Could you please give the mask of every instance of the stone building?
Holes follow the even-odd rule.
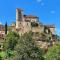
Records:
[[[33,16],[33,15],[25,15],[23,14],[23,10],[22,9],[18,9],[18,8],[16,9],[16,23],[12,23],[11,26],[8,26],[8,32],[10,32],[10,31],[15,31],[15,32],[18,32],[20,35],[23,35],[24,33],[28,33],[29,31],[32,31],[33,33],[43,33],[46,26],[48,29],[47,29],[47,32],[48,32],[48,29],[51,31],[52,34],[55,34],[55,26],[54,25],[43,25],[43,24],[41,24],[41,22],[39,22],[39,17],[36,16]],[[0,24],[0,49],[2,48],[3,43],[2,43],[2,39],[4,39],[4,36],[5,36],[5,27],[3,25]],[[37,38],[39,39],[38,37],[35,37],[35,40]],[[41,43],[38,40],[39,44]],[[41,38],[40,38],[41,39]]]
[[[21,9],[16,9],[16,29],[19,33],[21,35],[25,33],[30,31],[35,32],[42,32],[40,33],[44,32],[44,28],[45,26],[49,28],[54,35],[55,31],[55,26],[53,25],[41,25],[39,21],[39,17],[31,15],[25,15],[23,14],[23,10]]]
[[[14,31],[19,32],[20,36],[21,35],[27,32],[28,34],[29,31],[42,33],[43,31],[44,33],[44,29],[45,27],[49,28],[52,34],[55,34],[55,26],[53,25],[45,25],[40,23],[42,22],[39,22],[39,17],[31,15],[25,15],[23,14],[23,10],[18,8],[16,10],[16,24],[15,22],[10,25],[12,26],[8,26],[8,33],[10,31]],[[5,30],[4,26],[0,25],[0,31],[5,31],[4,28]]]

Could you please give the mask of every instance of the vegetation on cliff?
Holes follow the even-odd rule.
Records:
[[[31,32],[23,34],[25,35],[19,36],[19,34],[15,32],[9,32],[6,36],[4,44],[4,49],[3,50],[5,51],[1,51],[0,54],[0,60],[59,60],[60,58],[60,53],[59,55],[60,51],[60,47],[59,49],[60,45],[60,44],[55,45],[50,47],[48,47],[48,49],[47,53],[45,53],[45,49],[40,49],[42,48],[38,47],[35,41],[35,39],[33,39],[33,35],[35,35]],[[48,38],[52,36],[52,34],[41,33],[40,35],[40,33],[36,33],[35,38],[36,36],[40,37],[41,36],[46,42],[51,42],[50,41],[51,40],[49,39]],[[57,37],[57,36],[56,35],[56,37]],[[48,40],[49,40],[49,41],[47,41]]]

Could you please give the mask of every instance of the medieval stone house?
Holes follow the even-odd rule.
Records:
[[[40,24],[39,19],[39,17],[31,15],[25,15],[23,14],[23,10],[22,9],[18,9],[17,7],[16,12],[16,29],[19,33],[21,35],[25,33],[30,31],[35,32],[40,32],[40,33],[44,32],[44,28],[45,26],[50,29],[51,33],[54,34],[55,32],[55,26],[53,25],[44,25]]]
[[[22,35],[27,32],[28,33],[29,31],[32,31],[33,33],[43,33],[45,29],[45,26],[47,29],[46,30],[47,33],[48,33],[48,28],[51,31],[52,34],[55,34],[55,26],[54,25],[43,25],[43,24],[41,24],[41,22],[39,22],[39,17],[36,16],[33,16],[33,15],[25,15],[23,14],[23,10],[22,9],[18,9],[18,8],[16,9],[16,23],[12,23],[11,26],[8,26],[8,33],[9,31],[15,31],[15,32],[18,32],[20,35]],[[0,25],[0,38],[3,38],[3,36],[5,36],[5,27],[1,25]],[[4,34],[3,33],[4,33]],[[1,41],[1,40],[0,41]],[[1,42],[0,42],[1,43]],[[40,44],[40,43],[39,44]],[[1,45],[1,44],[0,45]]]

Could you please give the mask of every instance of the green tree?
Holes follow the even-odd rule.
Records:
[[[24,34],[22,37],[21,36],[19,41],[18,44],[15,49],[16,49],[17,53],[13,59],[14,60],[44,60],[43,55],[42,57],[43,53],[42,55],[42,49],[38,48],[35,42],[32,38],[32,36],[31,32],[29,33]]]
[[[0,55],[0,60],[4,60],[3,59]]]
[[[5,28],[5,34],[7,34],[7,23],[6,21]]]
[[[19,38],[19,34],[18,34],[15,32],[9,32],[6,37],[5,39],[4,46],[4,47],[6,50],[9,49],[13,50],[17,43]]]
[[[44,60],[60,60],[60,44],[55,45],[57,46],[51,47],[49,48],[47,53],[45,57],[47,58]]]

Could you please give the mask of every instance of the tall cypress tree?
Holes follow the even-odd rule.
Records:
[[[5,34],[7,34],[7,23],[6,21],[5,28]]]

